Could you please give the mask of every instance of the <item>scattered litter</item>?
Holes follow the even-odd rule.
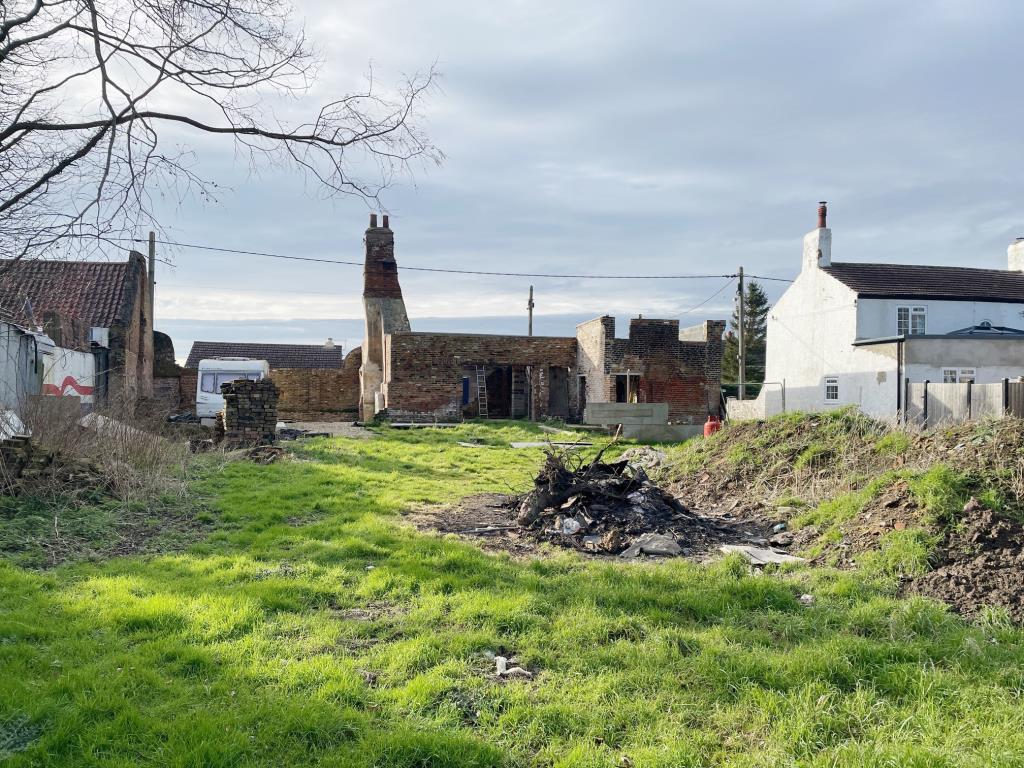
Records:
[[[788,525],[784,522],[781,522],[773,526],[772,532],[777,534],[786,530]]]
[[[501,656],[495,656],[496,673],[497,677],[504,679],[532,679],[534,674],[520,666],[509,666],[510,661],[507,657]]]
[[[720,550],[727,554],[737,552],[745,556],[752,564],[760,566],[771,564],[778,564],[794,562],[805,562],[805,559],[784,553],[777,552],[773,550],[743,545],[721,545]]]
[[[803,605],[809,607],[815,603],[815,598],[813,595],[804,593],[799,598],[799,602]]]
[[[581,447],[588,447],[594,444],[590,442],[581,441],[579,442],[511,442],[510,446],[515,449],[538,448],[546,448],[550,446],[567,449],[573,449]]]
[[[657,556],[674,556],[682,553],[682,549],[676,540],[668,536],[653,533],[645,534],[634,541],[632,545],[621,553],[619,557],[634,558],[642,554]]]
[[[455,428],[463,425],[459,423],[423,422],[391,422],[388,426],[393,429],[401,429],[399,430],[426,428]],[[368,426],[364,423],[356,422],[356,426]]]
[[[247,450],[245,453],[246,458],[257,464],[264,465],[268,465],[274,463],[284,456],[284,450],[280,447],[269,445],[260,445]]]

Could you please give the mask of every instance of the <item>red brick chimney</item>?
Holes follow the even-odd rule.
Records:
[[[364,298],[403,298],[398,278],[397,264],[394,255],[394,235],[389,226],[389,217],[383,214],[383,226],[377,226],[377,214],[370,214],[370,227],[365,231]]]

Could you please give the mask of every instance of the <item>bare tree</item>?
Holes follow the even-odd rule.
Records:
[[[305,117],[291,118],[314,83],[318,63],[286,0],[0,0],[0,257],[82,252],[104,240],[128,235],[151,221],[154,193],[215,195],[217,182],[201,175],[184,143],[190,136],[230,138],[256,168],[272,162],[298,168],[329,193],[350,193],[372,200],[413,160],[440,162],[441,154],[418,129],[416,111],[434,81],[434,72],[413,76],[394,89],[382,90],[369,74],[365,89],[333,99]],[[270,106],[283,108],[287,116],[276,116]]]

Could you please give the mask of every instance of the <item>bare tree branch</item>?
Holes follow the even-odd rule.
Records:
[[[229,137],[254,166],[290,167],[305,174],[328,194],[353,194],[372,201],[413,162],[440,162],[443,156],[419,128],[419,109],[437,79],[433,69],[412,77],[392,90],[381,90],[370,73],[363,91],[340,95],[310,111],[308,118],[293,117],[316,81],[318,63],[285,0],[0,0],[0,257],[69,256],[152,227],[154,192],[212,197],[217,183],[198,174],[186,144],[189,134]],[[285,120],[272,116],[271,99],[289,95]],[[163,132],[180,148],[170,153],[160,147]]]

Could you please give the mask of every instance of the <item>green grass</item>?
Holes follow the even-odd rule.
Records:
[[[884,766],[1021,765],[1024,760],[1024,635],[996,611],[970,626],[929,600],[900,600],[861,574],[796,568],[759,577],[735,557],[707,567],[676,560],[654,565],[586,561],[566,553],[531,562],[487,555],[465,542],[421,534],[401,524],[401,511],[418,504],[446,502],[474,492],[526,487],[542,451],[508,449],[509,439],[539,439],[523,425],[468,425],[453,430],[385,431],[376,441],[320,440],[295,448],[295,460],[263,467],[239,462],[209,472],[201,483],[209,502],[212,531],[183,553],[78,562],[38,572],[10,553],[0,565],[0,758],[12,766],[623,766]],[[531,681],[498,682],[489,676],[494,652],[512,654],[537,676]],[[890,569],[916,562],[910,536],[894,538],[883,554]],[[796,598],[809,590],[817,599],[808,609]],[[455,443],[477,438],[488,447],[469,449]]]

